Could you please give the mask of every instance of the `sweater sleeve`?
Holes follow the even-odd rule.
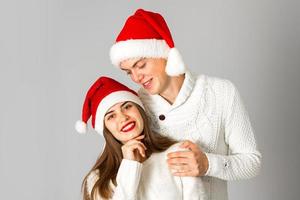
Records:
[[[114,191],[113,200],[136,200],[136,196],[142,170],[142,164],[136,161],[129,160],[125,159],[123,159],[119,168],[119,170],[117,176],[117,186]]]
[[[110,184],[113,189],[113,195],[111,199],[112,200],[136,200],[136,195],[142,170],[142,164],[136,161],[129,160],[125,159],[123,159],[119,168],[117,176],[117,184],[116,188],[112,183]],[[96,171],[90,174],[87,180],[87,190],[90,195],[94,186],[94,185],[99,178],[99,173],[100,172]],[[94,199],[97,200],[107,200],[100,196],[99,191],[95,191]]]
[[[224,98],[225,102],[224,111],[223,121],[225,134],[225,142],[229,149],[228,155],[223,155],[211,153],[206,153],[209,163],[209,167],[205,175],[219,178],[225,180],[234,180],[245,179],[253,177],[257,175],[260,169],[261,165],[261,155],[257,148],[256,142],[249,118],[248,114],[245,108],[239,93],[234,85],[228,80],[227,98]]]

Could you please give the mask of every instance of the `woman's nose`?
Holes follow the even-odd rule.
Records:
[[[129,116],[123,113],[121,113],[120,116],[120,121],[123,122],[128,120],[129,118]]]

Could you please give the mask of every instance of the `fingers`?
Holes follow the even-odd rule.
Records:
[[[186,140],[178,147],[182,148],[186,148],[189,149],[194,152],[200,151],[202,150],[198,147],[200,146],[198,146],[194,143],[188,140]]]
[[[197,166],[197,164],[192,164],[188,162],[189,163],[183,164],[169,164],[168,162],[168,166],[170,170],[174,176],[198,176],[199,174],[199,170]]]
[[[179,165],[186,164],[190,164],[191,160],[192,159],[179,157],[177,158],[173,158],[167,159],[167,163],[170,165]]]
[[[180,146],[180,148],[189,149],[189,151],[179,151],[170,153],[166,156],[168,157],[167,161],[168,165],[174,176],[200,176],[204,175],[208,167],[208,163],[207,159],[205,155],[200,148],[196,144],[188,140],[183,142]]]
[[[122,146],[129,146],[137,144],[141,145],[146,151],[147,147],[140,141],[136,140],[132,140],[128,141],[125,145]]]
[[[145,148],[143,144],[141,143],[137,144],[134,144],[132,148],[134,149],[132,150],[138,150],[139,154],[143,157],[147,156],[145,154]]]
[[[198,176],[196,175],[198,174],[193,171],[188,171],[184,172],[174,172],[173,175],[176,176],[181,176],[179,177],[186,176],[193,177]]]
[[[196,165],[182,164],[173,164],[169,165],[169,168],[173,175],[176,176],[198,176],[198,173],[199,171]]]
[[[140,156],[145,157],[146,157],[146,155],[145,150],[147,149],[145,145],[141,142],[137,140],[131,140],[127,142],[127,143],[122,146],[122,149],[123,157],[126,159],[134,160],[138,161]]]
[[[185,164],[181,165],[169,165],[170,170],[173,172],[185,172],[190,171],[189,166]]]
[[[144,139],[145,135],[140,135],[137,137],[132,139],[135,140],[140,140]]]
[[[186,140],[181,143],[180,148],[188,148],[190,144],[191,146],[192,142],[188,140]]]
[[[167,156],[169,159],[176,158],[194,158],[195,155],[194,154],[192,151],[175,151],[177,152],[172,152],[167,154]]]

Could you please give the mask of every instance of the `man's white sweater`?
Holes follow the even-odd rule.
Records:
[[[227,181],[251,178],[258,174],[261,164],[261,155],[257,148],[254,135],[247,112],[243,104],[240,96],[236,88],[230,81],[223,79],[201,75],[196,78],[189,72],[186,72],[184,82],[175,101],[172,105],[159,95],[149,95],[143,88],[139,90],[139,95],[143,102],[147,113],[151,120],[151,125],[152,129],[161,134],[166,135],[177,140],[190,140],[198,144],[208,157],[209,163],[209,168],[206,174],[202,178],[207,195],[210,200],[228,200],[227,187]]]

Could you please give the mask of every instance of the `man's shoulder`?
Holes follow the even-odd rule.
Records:
[[[204,83],[205,87],[208,88],[212,89],[214,92],[219,93],[223,93],[226,91],[234,91],[236,88],[233,82],[230,80],[229,79],[220,77],[203,74],[201,74],[196,77],[196,85],[202,83],[200,82]]]
[[[228,87],[228,86],[233,85],[232,81],[231,81],[228,79],[220,77],[203,74],[201,74],[197,76],[196,80],[198,81],[203,80],[208,84],[211,86],[220,86],[220,85]]]

